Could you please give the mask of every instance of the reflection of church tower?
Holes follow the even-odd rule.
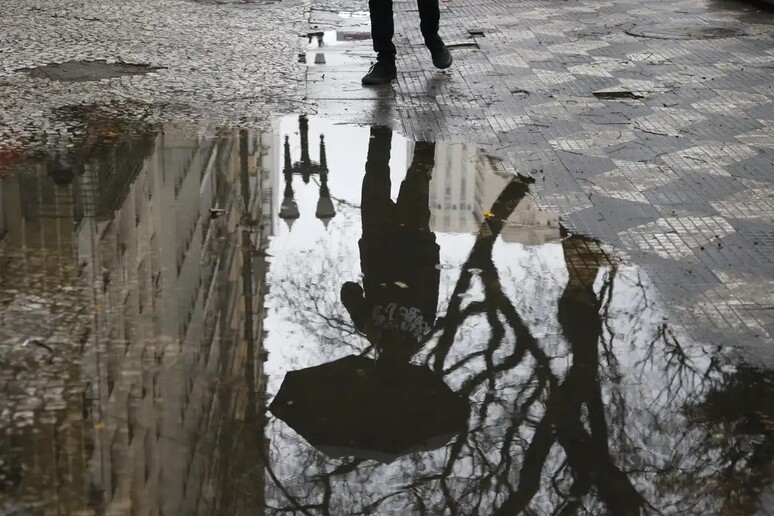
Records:
[[[301,144],[301,160],[293,163],[291,159],[289,137],[285,136],[284,151],[284,162],[283,171],[285,186],[279,216],[287,222],[289,228],[291,228],[294,220],[301,215],[294,197],[293,184],[293,175],[300,175],[304,183],[308,184],[312,175],[318,175],[320,179],[319,197],[315,215],[327,227],[330,221],[335,215],[335,209],[333,205],[327,183],[328,173],[324,136],[320,136],[319,162],[312,161],[309,155],[308,128],[308,119],[303,114],[299,119],[299,129]]]

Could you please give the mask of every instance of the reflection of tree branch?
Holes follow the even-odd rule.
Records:
[[[492,206],[491,212],[492,216],[483,223],[471,252],[466,262],[463,266],[460,277],[452,293],[447,311],[442,323],[443,332],[432,353],[435,359],[435,370],[439,373],[443,371],[444,363],[453,344],[457,331],[464,320],[461,313],[462,294],[467,291],[470,287],[473,274],[471,269],[481,268],[482,264],[491,263],[492,250],[497,237],[502,230],[505,222],[528,192],[528,181],[515,178],[506,186]]]

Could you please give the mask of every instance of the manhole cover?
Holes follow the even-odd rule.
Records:
[[[626,33],[632,36],[655,39],[686,40],[703,39],[715,39],[735,37],[745,35],[745,31],[741,27],[733,26],[723,26],[700,24],[689,24],[663,23],[646,26],[637,27],[627,30]]]
[[[119,63],[109,63],[103,60],[93,61],[72,61],[61,63],[51,64],[30,68],[21,69],[33,77],[68,82],[78,82],[93,81],[129,75],[141,75],[161,69],[161,67],[155,67],[145,64]]]

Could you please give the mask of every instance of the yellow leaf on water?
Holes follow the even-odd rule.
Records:
[[[494,217],[494,214],[490,211],[485,211],[483,215],[484,215],[485,218],[489,219]]]
[[[106,136],[110,138],[114,138],[118,135],[115,131],[109,130],[106,134]]]

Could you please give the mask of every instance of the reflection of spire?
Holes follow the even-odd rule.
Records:
[[[284,146],[284,166],[283,173],[285,180],[285,189],[283,195],[283,200],[281,204],[279,217],[286,221],[290,230],[294,220],[300,216],[297,204],[294,199],[294,194],[292,186],[292,182],[293,168],[291,162],[289,138],[286,135]]]
[[[320,157],[320,166],[323,171],[327,174],[327,162],[326,151],[325,146],[324,135],[320,135],[320,149],[319,153]]]
[[[310,179],[312,171],[312,163],[309,156],[308,141],[308,120],[306,116],[303,115],[299,117],[299,124],[301,144],[301,173],[304,183],[308,183]]]
[[[301,115],[299,119],[299,132],[301,143],[301,161],[293,162],[291,157],[289,137],[285,136],[284,153],[284,164],[283,173],[285,181],[285,189],[280,211],[280,217],[287,221],[288,227],[292,226],[292,221],[299,218],[300,214],[297,204],[294,199],[294,194],[292,184],[293,175],[300,175],[305,183],[308,183],[313,175],[318,175],[320,179],[319,197],[315,216],[320,219],[327,228],[329,222],[335,215],[335,208],[331,199],[327,183],[328,175],[327,159],[324,136],[320,135],[319,163],[311,160],[309,153],[309,141],[308,137],[309,127],[307,116]]]
[[[292,173],[292,165],[291,158],[289,141],[289,137],[287,136],[285,137],[284,152],[284,166],[283,171],[285,174]]]
[[[335,209],[333,205],[327,183],[328,174],[326,153],[325,148],[324,136],[320,136],[320,189],[316,212],[316,217],[321,219],[326,228],[327,228],[331,218],[335,217]]]

